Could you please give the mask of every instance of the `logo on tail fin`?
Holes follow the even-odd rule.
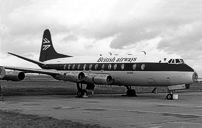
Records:
[[[46,43],[50,43],[50,41],[46,38],[43,39],[43,44]]]
[[[47,50],[50,46],[51,45],[43,45],[43,50]]]
[[[43,44],[46,44],[51,42],[46,38],[43,39]],[[47,50],[51,45],[43,45],[43,50]]]

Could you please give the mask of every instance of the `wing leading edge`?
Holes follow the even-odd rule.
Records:
[[[46,64],[45,63],[38,61],[33,60],[19,55],[12,53],[8,52],[8,54],[12,55],[25,60],[39,65],[41,67],[42,67]]]
[[[4,66],[5,69],[9,69],[14,70],[22,71],[26,73],[36,73],[43,74],[52,75],[56,75],[60,73],[56,70],[48,69],[49,70],[45,69],[38,69],[30,68],[18,67]]]

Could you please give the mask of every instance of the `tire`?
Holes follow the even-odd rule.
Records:
[[[133,89],[128,89],[126,95],[129,96],[136,96],[136,91]]]
[[[86,96],[88,95],[87,90],[83,89],[85,90],[78,90],[77,95],[79,98],[83,98],[81,97]]]
[[[77,95],[79,98],[83,97],[83,91],[82,90],[78,90]]]
[[[167,100],[173,100],[173,95],[172,94],[168,94],[166,97]]]

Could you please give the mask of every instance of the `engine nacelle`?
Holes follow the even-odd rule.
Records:
[[[112,84],[114,80],[112,76],[108,74],[99,74],[88,73],[84,74],[85,76],[84,83],[94,84],[105,85],[111,85]]]
[[[25,74],[23,72],[15,71],[5,71],[5,74],[3,78],[1,78],[2,80],[15,81],[20,81],[24,79],[25,78]]]
[[[95,76],[94,79],[95,84],[106,85],[111,85],[113,82],[113,77],[107,74],[99,74]]]
[[[57,75],[53,75],[52,77],[58,80],[68,81],[73,82],[80,82],[84,80],[84,76],[85,77],[83,72],[64,72],[66,73],[62,73]]]

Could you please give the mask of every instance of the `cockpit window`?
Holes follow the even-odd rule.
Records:
[[[171,59],[167,62],[170,64],[183,64],[184,62],[184,60],[182,59]]]
[[[172,62],[172,59],[171,59],[167,62],[170,63]]]
[[[180,60],[178,59],[176,59],[176,63],[180,63]]]
[[[180,59],[181,63],[184,63],[184,60],[182,59]]]

